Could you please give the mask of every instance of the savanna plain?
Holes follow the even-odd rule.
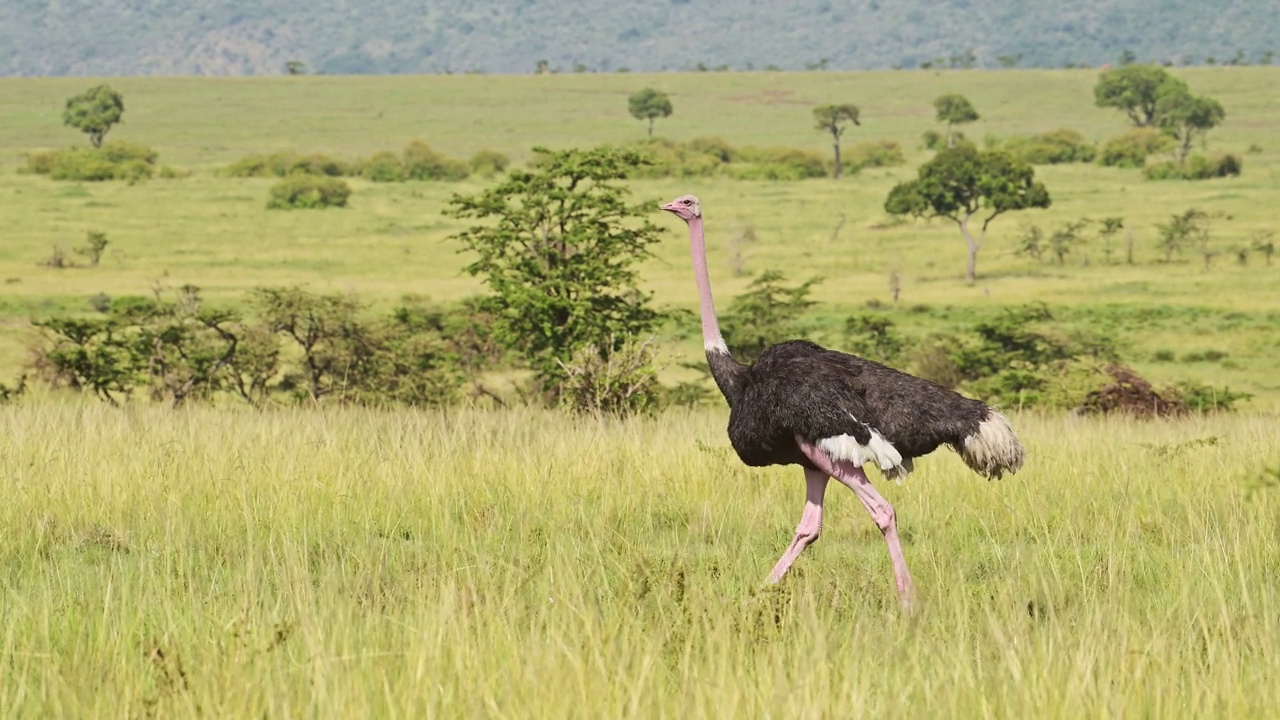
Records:
[[[562,148],[635,141],[645,128],[626,114],[627,95],[648,84],[670,92],[676,111],[656,131],[675,140],[714,135],[734,144],[828,150],[809,113],[816,104],[856,102],[863,116],[844,141],[898,140],[908,163],[832,180],[651,179],[628,182],[635,199],[654,204],[689,191],[702,197],[717,297],[732,298],[762,269],[824,278],[812,291],[819,319],[873,307],[895,318],[909,339],[1038,300],[1066,326],[1107,327],[1130,365],[1157,382],[1191,380],[1251,394],[1234,412],[1151,420],[1008,409],[1029,454],[1024,470],[990,483],[975,477],[946,449],[921,461],[903,486],[873,479],[894,505],[920,599],[909,614],[899,609],[881,536],[852,495],[830,492],[824,535],[778,587],[763,585],[804,504],[799,470],[743,468],[723,436],[727,410],[716,404],[624,419],[594,418],[528,407],[383,410],[353,407],[194,405],[177,409],[135,398],[115,408],[83,396],[34,388],[0,410],[0,712],[10,717],[869,717],[1276,717],[1280,706],[1280,380],[1280,267],[1234,252],[1280,222],[1280,101],[1273,92],[1280,70],[1226,67],[1177,71],[1228,110],[1209,145],[1245,158],[1241,176],[1204,182],[1148,181],[1140,172],[1080,164],[1036,167],[1054,200],[1050,209],[998,217],[979,256],[977,283],[964,283],[964,244],[952,223],[891,221],[882,208],[888,190],[928,157],[918,138],[935,125],[931,100],[943,92],[964,92],[983,115],[967,136],[1030,134],[1069,126],[1098,141],[1126,130],[1122,115],[1092,106],[1096,70],[213,79],[112,79],[128,110],[111,137],[148,144],[186,178],[73,184],[16,172],[28,151],[85,142],[59,122],[63,100],[92,83],[82,78],[0,81],[0,382],[20,372],[37,317],[91,312],[88,298],[197,284],[210,304],[235,304],[254,286],[298,283],[387,305],[408,292],[447,302],[481,291],[449,237],[464,225],[440,213],[453,192],[477,192],[486,181],[374,183],[356,179],[347,209],[267,211],[268,180],[225,177],[217,170],[247,154],[291,150],[352,158],[420,139],[452,157],[492,148],[524,163],[534,145]],[[1134,232],[1135,263],[1114,261],[1092,240],[1057,265],[1014,253],[1023,226],[1121,215]],[[670,230],[640,273],[662,306],[696,308],[685,233],[669,218]],[[1212,214],[1211,260],[1189,253],[1164,263],[1154,227],[1193,206]],[[53,245],[74,245],[89,231],[107,231],[113,243],[98,267],[43,267]],[[693,320],[657,339],[675,377],[701,350]],[[901,278],[901,300],[889,298],[890,272]],[[733,246],[745,227],[758,239]]]

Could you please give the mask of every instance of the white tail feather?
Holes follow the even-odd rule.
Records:
[[[1007,419],[996,410],[989,410],[987,417],[980,424],[976,432],[966,437],[957,449],[965,463],[973,470],[992,479],[999,478],[1004,472],[1015,473],[1021,468],[1024,460],[1024,449]]]

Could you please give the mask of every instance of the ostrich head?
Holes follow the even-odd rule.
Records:
[[[701,217],[700,205],[697,197],[692,195],[684,195],[660,206],[660,209],[671,212],[687,222],[691,221],[692,219]]]

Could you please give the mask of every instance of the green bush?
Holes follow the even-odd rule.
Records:
[[[402,182],[405,178],[405,170],[400,156],[390,151],[381,151],[360,162],[360,176],[375,182]]]
[[[252,154],[242,158],[225,169],[224,174],[233,177],[282,177],[297,173],[335,177],[353,174],[353,169],[346,163],[321,153],[311,153],[302,157],[288,152],[278,152],[267,155]]]
[[[1028,137],[1012,137],[999,144],[1000,148],[1029,164],[1041,165],[1080,162],[1092,162],[1097,154],[1096,148],[1077,131],[1069,129],[1059,129]]]
[[[299,174],[288,176],[272,187],[267,208],[272,209],[310,209],[332,207],[344,207],[351,192],[350,188],[346,182],[337,178]]]
[[[947,135],[933,130],[927,130],[921,135],[923,147],[927,150],[935,151],[947,148]],[[956,145],[966,141],[965,135],[959,131],[953,131]]]
[[[737,154],[735,150],[727,141],[715,136],[704,136],[687,141],[684,145],[690,151],[703,155],[709,155],[724,163],[732,162]]]
[[[467,163],[446,157],[432,150],[424,143],[414,140],[403,150],[403,179],[412,180],[425,180],[456,181],[465,179],[471,172]]]
[[[905,163],[905,157],[901,146],[898,142],[890,140],[881,140],[856,143],[843,154],[847,170],[851,172],[863,168],[887,167],[900,165]]]
[[[1217,156],[1209,157],[1201,155],[1192,155],[1183,163],[1168,161],[1150,164],[1143,169],[1147,179],[1158,180],[1179,179],[1184,180],[1200,180],[1240,175],[1242,168],[1241,158],[1231,154]]]
[[[647,156],[652,163],[637,167],[632,173],[637,177],[668,177],[687,178],[712,176],[719,173],[726,162],[723,158],[733,156],[733,150],[722,140],[705,138],[682,144],[665,138],[649,138],[636,143],[633,147]]]
[[[152,177],[155,172],[156,152],[148,147],[134,143],[116,141],[104,145],[100,148],[75,148],[63,150],[37,151],[28,154],[25,172],[32,174],[44,174],[55,180],[90,181],[125,180],[131,182]]]
[[[747,165],[732,164],[729,168],[730,174],[738,179],[757,180],[796,180],[825,177],[829,174],[828,162],[825,157],[812,152],[793,148],[771,147],[769,148],[746,148],[741,151],[741,158]]]
[[[485,178],[491,178],[505,171],[510,165],[510,159],[504,154],[489,150],[481,150],[473,155],[469,163],[472,172]]]
[[[1110,139],[1102,146],[1096,161],[1103,166],[1130,168],[1139,168],[1144,166],[1147,158],[1152,155],[1170,151],[1174,145],[1173,140],[1152,128],[1137,128]]]

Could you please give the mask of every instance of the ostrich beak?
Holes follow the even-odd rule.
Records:
[[[674,200],[664,204],[658,206],[660,210],[672,212],[677,212],[677,207],[676,202]]]

